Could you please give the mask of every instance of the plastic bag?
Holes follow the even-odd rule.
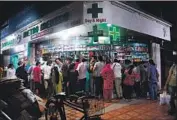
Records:
[[[171,96],[168,94],[167,93],[165,90],[161,95],[160,93],[160,105],[163,105],[171,103],[170,102]]]
[[[166,104],[170,105],[168,104],[170,104],[171,96],[168,94],[166,94],[165,100]]]
[[[163,93],[161,94],[160,95],[160,105],[164,105],[165,103],[165,98]]]

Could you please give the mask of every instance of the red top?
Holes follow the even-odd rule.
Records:
[[[41,68],[37,66],[33,69],[33,76],[34,82],[41,82],[41,76],[42,72],[41,74]]]
[[[76,70],[78,66],[80,63],[81,62],[75,62],[75,70]]]

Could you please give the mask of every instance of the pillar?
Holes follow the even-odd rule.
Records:
[[[29,60],[31,65],[35,63],[35,44],[30,44],[28,51]]]
[[[154,43],[152,43],[152,51],[151,56],[152,54],[152,59],[153,59],[156,65],[157,69],[159,73],[159,79],[158,86],[159,84],[159,89],[161,89],[161,57],[160,44]]]

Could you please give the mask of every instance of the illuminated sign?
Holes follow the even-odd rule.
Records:
[[[114,25],[110,25],[110,26],[106,23],[103,23],[99,24],[93,26],[93,30],[94,31],[88,32],[88,36],[91,37],[92,37],[92,39],[89,43],[89,45],[94,44],[92,45],[97,44],[114,44],[116,45],[120,43],[120,28],[118,26]]]
[[[111,26],[113,27],[109,27],[109,33],[111,40],[116,41],[119,39],[120,35],[120,31],[118,27],[116,26]]]
[[[23,38],[33,35],[32,38],[33,40],[35,37],[39,37],[44,35],[45,34],[47,33],[45,32],[49,30],[47,30],[43,32],[39,32],[49,28],[54,26],[63,22],[65,22],[69,20],[69,13],[67,12],[65,13],[54,18],[49,20],[48,21],[43,23],[40,25],[40,29],[39,30],[39,26],[36,26],[32,28],[31,29],[24,32],[23,34]],[[36,33],[40,33],[36,35],[35,36]],[[80,21],[76,21],[77,23]]]
[[[2,48],[9,47],[13,45],[14,45],[14,39],[3,43],[2,44]]]
[[[32,35],[31,38],[33,40],[44,36],[45,35],[49,34],[53,32],[53,29],[47,29],[45,30],[44,30],[39,33]]]
[[[29,30],[24,32],[23,34],[23,38],[30,36],[39,32],[39,26],[36,26],[34,27]]]
[[[93,37],[94,41],[94,42],[98,42],[98,36],[103,36],[103,31],[102,30],[98,30],[97,27],[97,25],[94,25],[93,27],[93,31],[92,32],[88,32],[88,36],[91,37]]]

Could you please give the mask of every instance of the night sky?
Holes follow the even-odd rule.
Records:
[[[177,8],[177,1],[169,1],[171,2],[163,1],[158,1],[154,2],[152,1],[144,2],[146,1],[142,1],[134,2],[136,1],[132,1],[128,3],[130,3],[135,6],[138,7],[143,10],[148,12],[169,22],[172,23],[173,27],[171,30],[172,30],[173,37],[177,36],[177,35],[173,33],[176,33],[177,29],[177,12],[176,14]],[[54,6],[53,5],[59,7],[63,5],[68,4],[68,0],[67,2],[55,1],[51,2],[47,1],[43,2],[26,1],[26,2],[21,1],[17,2],[11,1],[1,1],[0,4],[0,25],[2,25],[9,17],[14,15],[18,12],[22,10],[27,6],[29,6],[33,4],[35,4],[40,8],[47,9],[51,9],[53,8],[48,5]]]
[[[60,1],[56,1],[52,2],[46,1],[40,2],[42,1],[35,1],[37,2],[33,1],[0,1],[0,27],[8,18],[13,16],[24,9],[25,7],[30,6],[35,4],[40,11],[46,11],[44,10],[48,11],[48,9],[53,10],[51,9],[56,10],[56,8],[60,8],[60,7],[65,5],[71,2],[67,1],[64,1],[66,2]]]

